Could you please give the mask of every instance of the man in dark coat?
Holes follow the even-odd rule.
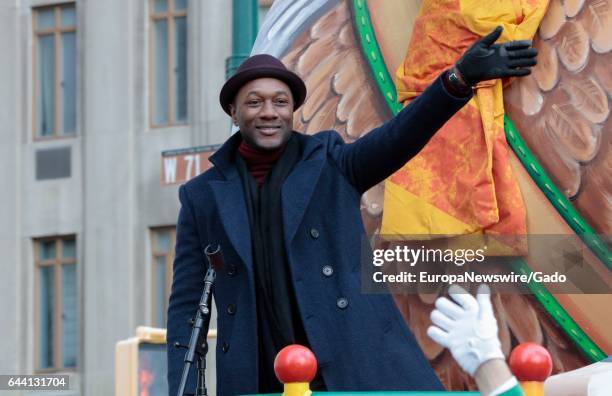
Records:
[[[173,343],[187,344],[191,330],[189,321],[195,313],[201,295],[206,264],[203,249],[210,244],[220,244],[225,258],[225,269],[217,273],[214,294],[218,314],[217,365],[217,394],[226,395],[283,391],[274,377],[272,366],[275,354],[285,345],[296,343],[312,348],[320,367],[312,386],[316,389],[341,390],[384,390],[441,389],[441,385],[389,295],[373,295],[360,293],[360,267],[365,233],[360,214],[360,197],[364,192],[390,175],[417,153],[440,127],[472,97],[472,87],[479,81],[501,77],[526,75],[535,63],[535,51],[528,42],[493,44],[502,32],[499,28],[469,48],[456,66],[439,76],[424,93],[388,122],[351,144],[345,144],[337,132],[327,131],[309,136],[292,131],[293,113],[304,101],[306,88],[302,80],[277,59],[265,54],[248,58],[222,88],[220,96],[221,105],[240,129],[210,159],[214,167],[182,186],[179,191],[181,206],[177,227],[176,254],[168,315],[168,379],[172,396],[176,394],[183,365],[184,351],[172,347]],[[196,376],[192,373],[187,392],[194,392]]]

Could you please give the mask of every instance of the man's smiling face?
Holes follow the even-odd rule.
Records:
[[[252,148],[260,150],[274,150],[284,145],[290,137],[293,127],[293,120],[294,104],[292,94],[289,86],[280,80],[272,78],[260,78],[251,81],[241,87],[236,96],[232,105],[230,104],[232,120],[239,128],[244,141]]]

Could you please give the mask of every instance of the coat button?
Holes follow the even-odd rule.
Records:
[[[348,305],[349,304],[347,299],[343,297],[337,300],[337,304],[338,308],[343,309],[345,309]]]
[[[333,267],[328,265],[326,265],[322,267],[322,272],[326,277],[330,277],[333,273]]]
[[[236,312],[236,305],[234,304],[229,304],[227,307],[227,313],[230,315],[234,315]]]
[[[310,230],[310,234],[313,239],[315,239],[319,238],[319,231],[315,228],[311,228]]]
[[[221,349],[223,353],[227,353],[229,349],[229,343],[225,342],[223,342]]]
[[[237,270],[236,266],[232,265],[230,265],[227,270],[227,275],[231,277],[235,276],[237,272]]]

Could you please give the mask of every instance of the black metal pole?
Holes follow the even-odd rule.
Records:
[[[187,352],[184,361],[184,367],[177,395],[183,396],[185,389],[190,368],[194,361],[197,354],[198,357],[197,368],[198,373],[197,382],[197,396],[206,396],[207,392],[205,383],[206,355],[208,351],[207,335],[209,328],[211,313],[211,304],[213,287],[216,275],[215,269],[222,269],[223,263],[220,246],[211,247],[209,244],[204,251],[209,265],[204,280],[204,287],[194,322]]]

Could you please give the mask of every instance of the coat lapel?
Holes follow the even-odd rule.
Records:
[[[252,268],[251,239],[249,221],[247,210],[244,198],[244,193],[239,179],[227,181],[211,181],[210,185],[213,192],[221,221],[227,235],[231,243],[245,264],[248,268]]]
[[[325,150],[315,150],[322,145],[322,142],[309,136],[298,134],[303,148],[302,158],[296,165],[285,181],[282,188],[282,203],[285,243],[288,248],[295,235],[298,227],[301,222],[313,194],[325,162]]]
[[[218,214],[224,229],[231,243],[250,272],[252,268],[252,255],[250,227],[244,192],[242,187],[241,180],[235,165],[234,155],[237,147],[240,143],[241,139],[239,133],[235,133],[214,155],[210,157],[210,160],[226,180],[217,180],[209,181],[219,213]]]

